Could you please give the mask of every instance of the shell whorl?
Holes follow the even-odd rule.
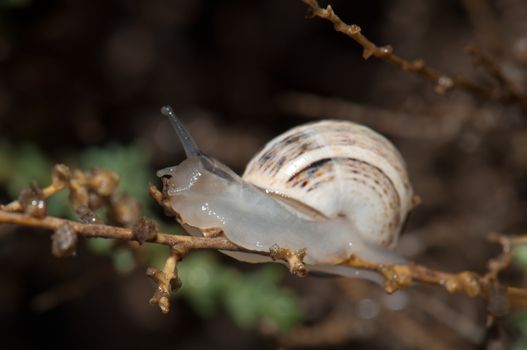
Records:
[[[347,121],[326,120],[296,127],[272,139],[249,163],[243,176],[246,181],[271,193],[298,201],[330,218],[344,216],[353,221],[367,240],[388,246],[394,244],[411,205],[413,193],[402,157],[393,145],[385,138],[369,128]]]

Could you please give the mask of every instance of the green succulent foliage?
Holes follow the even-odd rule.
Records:
[[[298,324],[301,318],[300,309],[297,300],[291,291],[278,285],[283,278],[285,272],[282,266],[270,264],[262,267],[254,272],[242,274],[238,271],[219,264],[213,255],[206,253],[194,253],[184,259],[180,265],[179,273],[183,283],[183,287],[179,293],[204,317],[211,317],[221,310],[226,310],[240,328],[255,328],[264,321],[273,325],[282,332]]]
[[[52,167],[51,163],[35,145],[31,144],[24,144],[18,147],[14,147],[6,143],[0,143],[0,183],[6,186],[9,195],[13,198],[17,198],[21,190],[28,187],[33,180],[40,184],[48,184],[51,180],[50,172]]]
[[[120,247],[115,249],[112,255],[111,255],[114,267],[117,271],[124,274],[132,272],[136,266],[135,259],[130,249],[124,247]]]
[[[67,218],[71,219],[75,219],[76,215],[68,200],[69,193],[65,191],[62,191],[47,199],[47,211],[49,215]]]
[[[249,329],[254,329],[263,322],[270,324],[280,331],[288,330],[298,324],[302,318],[299,305],[295,296],[291,291],[279,285],[284,276],[284,270],[282,266],[268,264],[251,273],[241,273],[236,269],[224,266],[213,254],[205,252],[196,252],[191,254],[178,264],[178,274],[183,283],[182,288],[172,295],[176,298],[182,298],[189,303],[196,312],[203,317],[211,318],[225,310],[240,328]],[[86,241],[92,251],[98,254],[109,256],[112,260],[117,271],[125,274],[131,272],[135,267],[135,261],[130,250],[121,247],[115,248],[113,240],[98,238]],[[157,245],[145,245],[147,263],[161,270],[168,255],[168,248]]]
[[[136,199],[143,205],[150,200],[147,188],[149,182],[153,182],[153,176],[149,165],[150,159],[149,153],[145,148],[138,144],[132,144],[128,146],[112,145],[102,148],[91,148],[80,153],[78,157],[78,166],[83,169],[97,168],[113,170],[119,175],[119,192],[127,194]]]
[[[146,260],[150,266],[152,266],[160,270],[163,268],[165,262],[169,255],[169,249],[165,246],[153,244],[147,244],[143,246],[145,250],[146,256]]]
[[[527,245],[518,245],[520,246],[516,247],[513,256],[513,261],[524,269],[527,269]]]
[[[527,350],[527,338],[521,338],[523,339],[516,340],[512,346],[511,346],[510,350]]]
[[[527,313],[523,312],[517,314],[512,317],[512,323],[518,334],[517,340],[516,340],[510,350],[527,350]]]
[[[29,5],[33,2],[29,0],[0,0],[0,8],[4,8],[8,9],[13,8],[18,8],[30,6]]]
[[[148,151],[139,144],[132,144],[128,146],[116,145],[88,149],[70,157],[71,163],[82,169],[99,168],[113,170],[120,176],[118,192],[132,196],[140,202],[143,208],[148,212],[148,204],[151,200],[147,188],[148,183],[154,180],[150,166],[150,159]],[[33,180],[43,187],[51,182],[50,174],[53,164],[35,145],[29,143],[13,146],[6,143],[0,143],[0,183],[6,186],[9,194],[13,199],[17,197],[21,190],[28,187]],[[48,209],[51,215],[63,216],[73,218],[73,212],[67,201],[67,193],[64,192],[54,196],[48,201]]]
[[[511,348],[513,350],[527,350],[527,313],[518,313],[511,318],[511,322],[518,333],[518,337]],[[524,270],[527,269],[527,245],[520,245],[515,248],[513,255],[513,261]]]
[[[205,316],[212,316],[218,312],[225,283],[235,278],[233,275],[233,271],[227,268],[221,267],[217,264],[216,260],[211,254],[201,253],[188,255],[178,266],[180,280],[184,281],[183,286],[178,293],[189,302],[200,315]]]
[[[101,255],[111,255],[115,241],[112,239],[98,238],[94,238],[92,239],[86,240],[86,243],[89,248],[93,253]]]

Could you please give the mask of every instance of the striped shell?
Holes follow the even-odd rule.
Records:
[[[296,127],[274,138],[250,161],[243,176],[246,181],[275,195],[284,197],[285,202],[299,202],[328,218],[332,218],[344,216],[353,221],[365,239],[373,243],[391,246],[396,242],[399,232],[412,205],[413,194],[403,159],[394,146],[383,136],[368,128],[348,121],[325,120]]]

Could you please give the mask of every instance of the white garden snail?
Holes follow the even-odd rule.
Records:
[[[386,264],[400,263],[405,260],[389,249],[395,245],[402,225],[412,206],[413,195],[403,159],[397,150],[386,138],[366,127],[347,121],[326,120],[296,127],[274,138],[250,161],[242,178],[216,160],[205,155],[199,150],[188,132],[169,106],[164,106],[161,112],[170,119],[184,148],[187,158],[179,165],[159,170],[156,175],[163,179],[164,193],[168,197],[171,209],[178,214],[178,220],[192,233],[222,232],[232,242],[250,251],[267,253],[274,246],[297,250],[306,249],[304,261],[309,270],[357,277],[357,270],[339,264],[353,255],[372,262]],[[256,254],[233,252],[224,252],[240,260],[254,262],[270,261],[268,257]]]

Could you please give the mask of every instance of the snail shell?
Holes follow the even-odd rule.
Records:
[[[411,207],[413,194],[403,159],[397,150],[386,138],[366,127],[347,121],[326,120],[296,127],[272,139],[249,163],[243,176],[244,180],[278,197],[299,211],[315,218],[321,215],[327,218],[345,217],[354,222],[365,239],[373,243],[390,247],[395,244],[400,230]]]

